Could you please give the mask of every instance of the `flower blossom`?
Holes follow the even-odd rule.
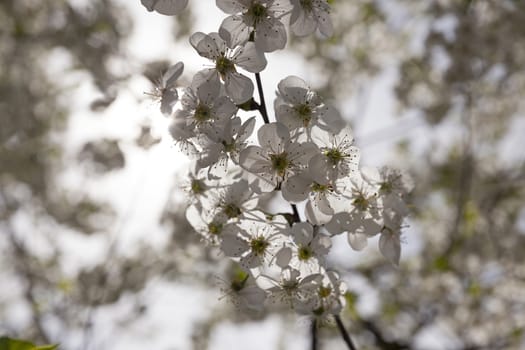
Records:
[[[260,146],[250,145],[242,151],[239,158],[240,165],[246,170],[258,176],[261,180],[261,191],[266,192],[270,192],[277,188],[291,176],[307,166],[308,162],[318,151],[317,146],[310,142],[299,143],[291,141],[288,129],[282,123],[270,123],[262,126],[258,131],[258,139]]]
[[[287,230],[288,225],[283,216],[275,216],[273,220],[269,222],[266,220],[243,220],[237,225],[238,231],[234,234],[230,234],[224,235],[221,244],[221,248],[225,255],[234,258],[240,258],[239,263],[246,269],[252,269],[260,267],[264,265],[269,265],[275,258],[276,254],[284,245],[289,244],[289,238]]]
[[[277,121],[283,123],[291,131],[300,128],[305,128],[309,129],[313,126],[317,126],[325,130],[338,131],[344,126],[344,122],[336,109],[324,103],[319,95],[310,88],[301,78],[294,76],[290,76],[280,81],[278,85],[277,97],[274,103],[274,107]]]
[[[171,16],[177,15],[184,10],[188,3],[188,0],[141,0],[142,5],[146,7],[148,11],[156,11],[161,14]]]
[[[169,68],[162,76],[159,81],[156,85],[153,93],[146,93],[151,96],[155,99],[160,101],[160,109],[163,114],[167,116],[171,115],[173,107],[178,100],[178,94],[175,85],[176,80],[180,77],[183,71],[184,67],[183,62],[179,62]]]
[[[333,25],[330,16],[330,6],[326,0],[291,0],[292,7],[293,6],[290,19],[290,26],[293,33],[298,36],[306,36],[314,33],[317,28],[319,31],[323,36],[328,37],[332,36],[333,32]]]
[[[215,84],[219,84],[221,80],[224,84],[227,95],[237,104],[241,104],[247,101],[252,97],[254,88],[251,79],[237,72],[236,65],[252,73],[256,73],[261,71],[266,67],[267,61],[262,52],[257,49],[254,43],[250,42],[230,48],[227,46],[225,41],[216,33],[211,33],[207,35],[201,32],[196,32],[190,38],[190,43],[200,55],[214,61],[215,67],[202,70],[195,76],[196,81],[203,83],[208,82]]]
[[[231,48],[247,42],[252,34],[256,46],[265,52],[271,52],[285,47],[287,39],[286,30],[284,25],[279,18],[289,12],[290,8],[288,2],[284,0],[216,0],[217,6],[226,13],[232,15],[224,19],[218,32]]]

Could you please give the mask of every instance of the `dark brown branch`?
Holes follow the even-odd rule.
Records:
[[[351,339],[350,336],[346,330],[344,325],[342,321],[339,316],[340,315],[334,315],[335,320],[337,324],[337,326],[340,332],[343,339],[347,345],[350,350],[356,350],[356,348]]]

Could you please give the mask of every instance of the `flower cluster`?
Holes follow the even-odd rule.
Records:
[[[237,305],[257,310],[269,304],[285,305],[300,313],[320,317],[339,313],[344,303],[345,286],[338,274],[327,266],[326,259],[332,245],[331,236],[345,233],[351,247],[356,250],[364,249],[370,236],[380,235],[379,250],[393,264],[399,263],[401,227],[408,212],[405,201],[411,186],[406,177],[396,170],[359,168],[360,153],[354,142],[352,131],[335,108],[326,102],[299,77],[289,75],[279,82],[274,103],[275,123],[270,121],[260,86],[260,72],[266,68],[266,53],[285,48],[287,38],[286,25],[297,36],[309,35],[318,30],[322,36],[329,36],[333,30],[329,15],[330,8],[326,0],[217,0],[217,6],[227,14],[217,32],[206,34],[198,31],[188,39],[199,55],[212,61],[212,67],[196,72],[190,85],[178,93],[174,87],[175,81],[182,73],[182,63],[178,63],[167,71],[158,89],[162,112],[172,117],[171,134],[182,150],[195,159],[186,188],[190,198],[186,217],[206,243],[218,247],[225,256],[238,263],[242,270],[224,289],[226,294],[235,298]],[[183,9],[187,1],[173,0],[141,1],[147,8],[165,14],[176,14]],[[287,204],[291,211],[275,212],[259,203],[262,196],[274,196]],[[260,104],[255,101],[253,80],[240,70],[255,74],[259,87]],[[248,115],[252,110],[259,112],[265,122],[257,131],[255,117]]]

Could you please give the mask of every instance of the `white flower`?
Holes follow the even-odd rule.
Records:
[[[318,285],[316,302],[311,310],[309,310],[311,314],[321,318],[340,313],[345,303],[345,299],[344,296],[347,289],[345,284],[341,280],[338,274],[334,271],[326,271],[323,275],[323,279]]]
[[[222,284],[221,291],[223,295],[220,299],[227,297],[232,301],[234,305],[240,309],[249,309],[257,311],[262,310],[266,296],[266,292],[258,286],[253,276],[240,268],[236,271],[235,275],[230,277],[228,282],[221,280]]]
[[[302,277],[300,272],[297,270],[288,266],[281,271],[280,279],[277,281],[273,279],[269,280],[276,285],[266,290],[269,294],[269,300],[274,303],[278,302],[286,304],[293,309],[295,309],[300,312],[311,309],[315,302],[315,299],[318,283],[323,277],[319,274],[312,274]]]
[[[183,180],[181,187],[189,196],[190,203],[196,203],[200,202],[200,199],[204,197],[205,198],[207,197],[207,193],[210,187],[207,183],[205,178],[203,172],[195,166],[192,166],[189,173],[187,175],[187,179]]]
[[[283,217],[279,216],[275,216],[273,222],[267,222],[267,220],[242,220],[238,225],[238,232],[235,234],[224,235],[221,244],[221,249],[227,257],[240,258],[240,265],[247,269],[252,269],[268,265],[273,261],[278,250],[289,241],[288,233],[286,229],[287,223]]]
[[[279,266],[283,267],[289,265],[297,269],[302,272],[312,273],[319,272],[320,268],[324,265],[325,257],[328,253],[331,247],[331,242],[330,238],[323,234],[318,232],[314,235],[314,229],[311,224],[304,222],[294,223],[291,229],[291,233],[293,242],[291,247],[284,247],[277,253],[276,258]]]
[[[194,157],[198,156],[199,152],[195,144],[195,142],[197,135],[194,129],[189,126],[185,119],[174,119],[169,127],[169,131],[176,144],[186,155]]]
[[[184,67],[183,62],[178,62],[167,70],[160,79],[156,85],[153,93],[146,93],[149,95],[153,96],[153,98],[160,101],[160,108],[161,112],[165,115],[171,115],[173,107],[176,103],[178,99],[178,94],[175,85],[176,80],[180,77],[183,71]]]
[[[197,87],[192,86],[185,89],[184,94],[181,99],[181,104],[182,108],[177,110],[174,115],[175,119],[181,119],[186,121],[188,128],[203,132],[207,129],[213,129],[216,122],[226,120],[232,116],[237,112],[237,108],[227,96],[220,94],[220,90],[216,85],[206,82]]]
[[[356,174],[358,169],[360,153],[358,148],[353,145],[353,137],[350,127],[346,127],[336,132],[331,132],[322,130],[318,128],[313,129],[312,134],[312,139],[319,147],[321,152],[310,160],[309,166],[309,170],[315,180],[321,183],[327,181],[335,182],[337,180],[348,176],[352,176]]]
[[[334,187],[329,181],[325,181],[321,175],[317,177],[324,181],[320,182],[315,181],[311,175],[309,168],[308,171],[304,171],[289,178],[282,186],[282,193],[284,198],[291,202],[300,202],[308,198],[305,208],[305,213],[308,221],[316,225],[321,225],[327,223],[331,218],[334,213],[331,203],[338,200],[339,196]]]
[[[219,30],[219,34],[223,37],[231,48],[246,43],[250,38],[250,36],[253,32],[255,45],[265,52],[271,52],[285,47],[287,39],[286,30],[284,25],[279,19],[289,11],[289,4],[283,0],[216,0],[217,6],[226,13],[233,15],[226,18],[222,23]]]
[[[213,178],[222,178],[227,174],[229,158],[238,165],[240,151],[246,147],[246,140],[252,134],[255,124],[255,117],[251,117],[241,125],[241,119],[238,117],[221,122],[216,123],[213,127],[206,132],[205,146],[202,142],[203,154],[198,162],[200,167],[210,166],[209,171],[209,176]]]
[[[319,32],[326,37],[332,36],[333,32],[333,25],[330,16],[330,6],[326,0],[290,0],[293,7],[290,19],[290,27],[294,34],[298,36],[304,36],[312,34],[318,28]]]
[[[388,208],[394,210],[398,215],[405,216],[409,214],[409,210],[405,201],[407,196],[414,186],[412,180],[409,175],[405,174],[398,170],[385,167],[380,169],[379,189],[379,193],[382,198],[384,208]]]
[[[311,90],[305,82],[301,78],[294,76],[290,76],[280,81],[278,85],[277,97],[274,103],[274,107],[277,121],[282,123],[289,128],[290,131],[300,128],[310,128],[315,125],[325,130],[338,131],[344,126],[344,122],[336,109],[325,104],[317,93]]]
[[[377,234],[382,230],[382,221],[372,217],[363,215],[356,213],[341,212],[334,215],[330,221],[325,226],[327,231],[333,234],[339,234],[347,231],[347,237],[349,245],[355,250],[358,251],[364,249],[367,245],[368,238]]]
[[[236,104],[244,103],[252,97],[254,88],[251,79],[237,72],[236,66],[241,67],[250,72],[255,73],[262,71],[266,66],[267,62],[263,53],[256,48],[254,42],[248,42],[241,46],[237,46],[233,48],[228,48],[224,40],[219,37],[218,33],[211,33],[207,35],[201,32],[196,32],[190,38],[190,42],[200,55],[214,61],[216,67],[199,71],[195,77],[195,81],[202,83],[206,81],[212,84],[219,84],[220,79],[224,82],[226,93]]]
[[[400,242],[401,238],[401,228],[403,220],[403,217],[394,212],[385,211],[383,214],[384,221],[384,225],[381,231],[381,235],[378,243],[379,249],[383,256],[393,264],[399,265],[401,250]]]
[[[179,14],[187,6],[188,0],[141,0],[142,5],[143,5],[150,11],[154,10],[161,14],[171,16]]]
[[[245,180],[241,180],[231,184],[224,189],[222,194],[219,197],[218,201],[215,205],[215,211],[224,215],[229,219],[238,221],[246,217],[247,214],[254,211],[257,207],[258,201],[253,192],[249,190],[248,182]]]
[[[265,192],[269,192],[280,186],[282,182],[287,180],[289,176],[293,175],[306,167],[309,161],[318,151],[317,146],[310,142],[300,143],[291,141],[288,129],[283,125],[279,123],[270,123],[262,126],[258,131],[258,139],[260,146],[249,146],[241,152],[239,159],[240,165],[246,170],[258,176],[263,179],[261,190]]]
[[[345,212],[378,218],[380,217],[380,211],[382,207],[381,197],[379,195],[379,184],[380,176],[378,171],[374,168],[365,167],[353,177],[346,177],[340,180],[339,185],[341,189],[341,200],[335,201],[331,203],[334,207],[335,212]]]
[[[227,223],[228,219],[226,216],[221,213],[212,217],[211,213],[203,210],[199,210],[199,206],[195,205],[190,205],[186,211],[186,218],[195,231],[203,236],[205,241],[212,244],[218,244],[222,235],[236,231],[233,223]]]

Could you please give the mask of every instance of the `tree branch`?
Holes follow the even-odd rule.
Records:
[[[356,348],[351,339],[350,336],[346,330],[345,327],[340,318],[339,315],[334,315],[337,325],[343,339],[347,345],[350,350],[356,350]]]

